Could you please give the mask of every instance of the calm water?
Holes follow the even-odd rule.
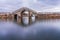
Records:
[[[25,27],[21,26],[15,22],[9,21],[1,21],[0,19],[0,40],[8,40],[6,39],[11,40],[18,40],[16,39],[21,40],[19,39],[24,40],[60,40],[60,19],[55,19],[57,20],[41,20],[34,23],[33,24],[26,27],[25,25]]]

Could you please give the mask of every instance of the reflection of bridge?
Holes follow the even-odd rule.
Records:
[[[47,14],[42,14],[38,13],[35,11],[25,7],[22,8],[11,13],[6,13],[8,14],[3,13],[5,14],[0,13],[0,19],[8,19],[14,21],[14,20],[18,22],[19,23],[23,23],[23,19],[28,18],[27,20],[29,23],[30,25],[32,22],[34,18],[34,20],[38,19],[36,20],[45,19],[60,19],[60,14],[54,13],[50,14],[50,12],[45,13]],[[41,11],[41,13],[42,13],[42,12]],[[49,14],[48,15],[48,13],[49,13]],[[25,20],[24,19],[24,21],[25,21]]]

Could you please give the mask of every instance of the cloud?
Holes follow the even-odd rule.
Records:
[[[13,11],[18,9],[24,6],[27,7],[28,7],[37,11],[43,11],[41,12],[46,11],[52,11],[53,13],[53,10],[59,11],[60,9],[60,0],[0,0],[0,12],[3,11]]]
[[[60,12],[60,0],[36,0],[36,2],[35,3],[31,3],[30,7],[38,11],[47,12]]]
[[[20,8],[22,4],[21,5],[22,1],[16,0],[1,0],[3,1],[0,0],[0,12],[3,11],[12,11],[17,9]]]
[[[60,12],[60,6],[57,6],[52,8],[44,10],[42,11],[44,12]]]

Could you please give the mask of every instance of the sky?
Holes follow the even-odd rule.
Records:
[[[44,12],[60,12],[60,0],[0,0],[0,12],[12,12],[18,9],[23,7],[27,7],[37,11]]]

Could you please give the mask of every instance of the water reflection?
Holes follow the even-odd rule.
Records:
[[[36,22],[35,20],[35,16],[30,17],[32,18],[26,16],[24,17],[22,17],[22,22],[17,21],[19,24],[20,22],[22,26],[28,26]],[[19,20],[19,19],[18,18],[18,20]]]
[[[53,19],[55,20],[48,20],[36,21],[36,23],[34,23],[34,24],[27,27],[24,27],[17,24],[17,22],[9,21],[4,21],[0,20],[0,39],[3,40],[7,39],[10,40],[8,39],[13,40],[18,40],[16,39],[21,40],[60,40],[60,19],[55,19],[57,20]]]

